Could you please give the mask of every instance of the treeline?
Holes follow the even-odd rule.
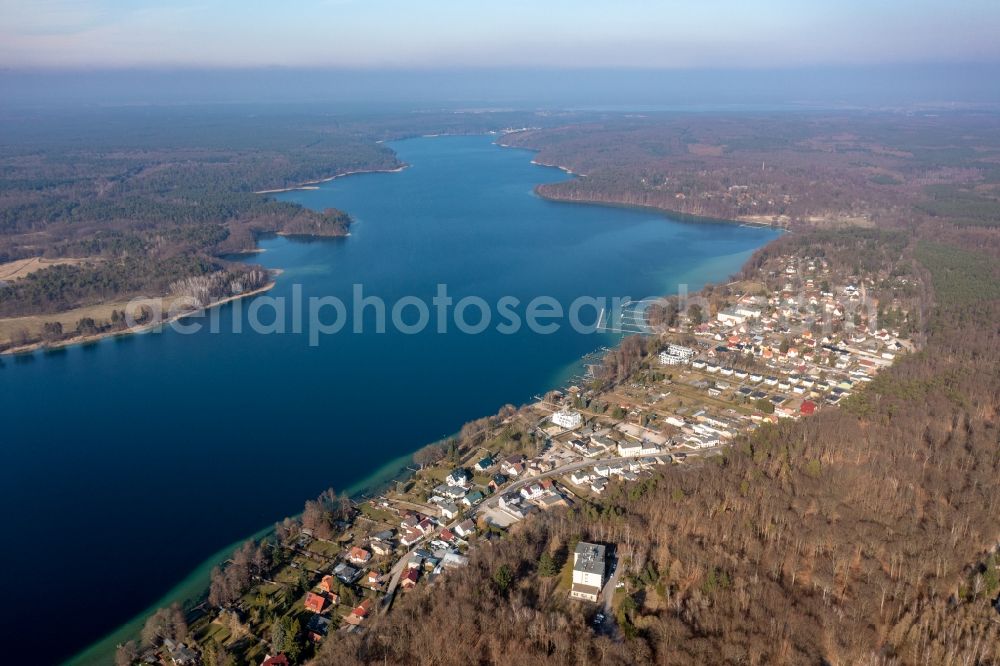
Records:
[[[539,193],[552,199],[653,207],[672,212],[719,219],[752,219],[794,226],[904,225],[934,219],[960,225],[995,226],[1000,206],[994,194],[1000,178],[995,162],[1000,155],[996,118],[985,114],[957,114],[936,118],[902,118],[894,114],[781,114],[776,115],[695,117],[658,116],[617,118],[519,133],[503,138],[506,144],[539,150],[538,162],[566,166],[584,177],[539,186]]]
[[[36,256],[85,258],[91,260],[77,265],[48,268],[0,288],[0,317],[49,313],[128,296],[155,295],[172,282],[217,271],[226,264],[219,256],[252,249],[261,234],[273,233],[345,236],[351,221],[346,213],[334,209],[318,212],[253,191],[281,187],[355,170],[394,168],[400,166],[391,150],[358,131],[312,125],[307,129],[288,125],[289,119],[251,122],[235,119],[236,129],[220,123],[208,132],[203,119],[185,118],[151,133],[144,118],[127,114],[116,118],[115,132],[85,126],[69,132],[78,119],[64,118],[41,136],[35,127],[24,126],[10,139],[14,144],[0,160],[0,262]]]
[[[168,259],[151,261],[139,256],[128,256],[86,265],[61,264],[37,271],[0,287],[0,316],[19,316],[66,310],[88,304],[106,301],[124,294],[148,291],[155,295],[163,294],[178,276],[200,276],[221,270],[221,265],[205,257],[178,255]]]
[[[317,664],[464,664],[469,661],[503,664],[544,663],[884,663],[987,664],[1000,660],[1000,625],[997,621],[997,557],[991,554],[1000,540],[1000,451],[996,417],[1000,403],[1000,304],[992,290],[979,288],[975,299],[935,305],[925,349],[896,362],[844,409],[824,409],[813,418],[767,426],[737,441],[726,454],[685,470],[667,469],[642,483],[612,486],[601,499],[521,522],[502,540],[474,548],[469,568],[448,573],[447,584],[421,587],[397,601],[391,615],[375,618],[365,633],[325,641]],[[579,538],[616,545],[625,586],[613,605],[620,641],[590,630],[590,607],[570,602],[552,567],[566,562]],[[950,269],[949,285],[963,295],[976,288],[978,271]],[[627,366],[643,353],[637,346],[618,362]],[[940,280],[941,265],[925,267]],[[928,387],[915,394],[900,387]]]
[[[156,280],[151,283],[143,282],[141,272],[129,273],[129,266],[135,266],[132,260],[124,260],[116,265],[104,264],[88,270],[74,265],[59,265],[50,270],[32,273],[22,279],[0,287],[0,316],[10,316],[24,311],[41,313],[53,310],[66,310],[94,301],[112,297],[117,290],[142,289],[157,294],[167,293],[172,296],[189,298],[204,306],[216,301],[262,288],[270,281],[269,273],[259,267],[234,264],[227,270],[219,270],[219,266],[201,264],[191,258],[179,257],[177,272],[194,274],[164,287],[162,283],[174,272],[169,263],[154,270]],[[0,340],[0,350],[41,342],[54,343],[74,338],[123,331],[130,326],[152,323],[157,314],[150,305],[142,305],[131,313],[132,321],[127,318],[124,309],[112,309],[109,318],[103,320],[85,316],[77,320],[75,326],[65,326],[59,321],[45,322],[40,330],[33,331],[23,327],[15,331],[9,340]],[[159,313],[161,319],[170,313],[165,310]]]

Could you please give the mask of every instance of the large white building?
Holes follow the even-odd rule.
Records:
[[[581,541],[577,544],[574,554],[572,581],[570,596],[574,598],[597,602],[603,585],[606,565],[605,560],[605,546]]]
[[[582,426],[582,417],[580,413],[572,410],[560,410],[552,415],[551,419],[554,424],[565,429],[574,429]]]
[[[666,350],[660,352],[659,356],[659,360],[662,365],[677,365],[689,362],[696,352],[692,349],[671,343]]]

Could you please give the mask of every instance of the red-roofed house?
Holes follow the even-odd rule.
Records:
[[[351,563],[361,565],[367,563],[371,558],[371,553],[364,549],[354,546],[349,552],[348,558]]]
[[[278,655],[266,657],[260,666],[290,666],[290,663],[286,655],[282,654],[278,654]]]
[[[403,589],[408,589],[412,588],[417,584],[419,577],[419,570],[416,568],[410,568],[408,567],[401,577],[400,584]]]
[[[326,598],[308,591],[306,595],[304,604],[306,609],[316,613],[322,613],[326,605]]]
[[[804,400],[800,407],[800,414],[808,416],[814,414],[816,409],[816,404],[809,400]]]
[[[369,571],[366,576],[365,583],[368,587],[376,588],[380,586],[381,582],[381,578],[380,574],[376,571]]]
[[[366,618],[370,611],[373,602],[369,599],[364,599],[357,607],[353,609],[349,615],[345,617],[345,621],[353,625],[358,625]]]

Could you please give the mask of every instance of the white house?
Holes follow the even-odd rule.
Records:
[[[459,507],[453,502],[449,501],[441,502],[439,506],[442,516],[448,519],[453,519],[459,515]]]
[[[738,313],[734,310],[722,310],[717,313],[717,320],[722,323],[729,325],[736,325],[744,323],[746,321],[747,317]]]
[[[572,410],[560,410],[552,415],[551,419],[554,424],[565,429],[574,429],[580,427],[582,424],[582,417],[580,413]]]
[[[636,456],[641,454],[642,446],[640,442],[623,441],[618,444],[618,452],[620,456]]]
[[[460,537],[465,538],[475,533],[475,525],[471,519],[467,519],[455,527],[455,531]]]
[[[447,484],[451,486],[463,486],[469,481],[469,473],[463,468],[456,468],[450,473],[446,479]]]
[[[574,554],[571,594],[572,598],[582,599],[594,602],[598,600],[604,581],[605,567],[605,546],[581,541],[577,544]]]
[[[654,443],[647,440],[643,440],[641,444],[640,454],[644,456],[655,455],[659,453],[660,451],[659,447]]]

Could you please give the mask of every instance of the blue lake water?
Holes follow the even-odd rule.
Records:
[[[434,324],[421,334],[376,333],[371,309],[362,335],[343,330],[309,347],[307,332],[263,335],[249,332],[246,302],[238,309],[245,333],[232,332],[234,305],[219,307],[220,332],[142,334],[0,361],[0,509],[6,536],[0,557],[4,579],[3,634],[27,645],[48,647],[55,662],[102,637],[154,603],[197,568],[216,551],[300,509],[304,500],[330,486],[339,490],[354,487],[386,464],[508,403],[520,404],[564,378],[580,356],[617,339],[613,334],[576,333],[564,323],[556,334],[499,333],[494,323],[483,334],[436,333]],[[726,278],[777,232],[722,224],[681,223],[649,211],[548,202],[532,194],[534,185],[566,179],[561,171],[530,164],[531,153],[495,147],[489,137],[441,137],[404,140],[391,145],[410,167],[402,172],[353,176],[278,196],[317,209],[333,206],[350,212],[357,221],[349,238],[321,240],[266,238],[252,261],[284,271],[269,297],[336,296],[349,305],[354,283],[391,305],[406,295],[429,301],[444,283],[452,299],[478,295],[493,305],[505,295],[526,303],[537,295],[551,296],[567,306],[577,296],[642,298]],[[478,321],[477,309],[468,310],[468,322]],[[584,310],[580,319],[593,321],[593,310]]]

